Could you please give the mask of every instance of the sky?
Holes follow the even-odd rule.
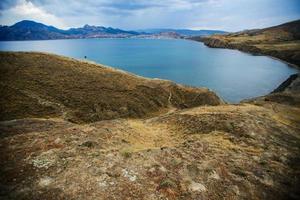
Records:
[[[86,24],[92,25],[113,27],[128,30],[132,30],[152,28],[176,28],[199,29],[215,29],[229,31],[238,31],[247,29],[260,28],[276,25],[293,20],[300,19],[300,0],[0,0],[0,24],[5,25],[11,25],[22,20],[32,20],[64,29],[72,27],[80,27]]]

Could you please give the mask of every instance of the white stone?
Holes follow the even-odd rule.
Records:
[[[45,178],[41,178],[39,181],[39,186],[41,187],[45,187],[50,185],[53,181],[53,179],[49,177],[43,177]]]
[[[61,142],[61,140],[58,136],[58,138],[54,140],[55,145],[56,144],[60,144]]]
[[[108,184],[104,181],[102,182],[100,182],[98,183],[100,187],[106,187],[107,185]]]
[[[160,166],[159,169],[161,172],[166,172],[167,170],[164,166]]]
[[[219,180],[220,178],[220,177],[214,170],[209,176],[209,178]]]
[[[250,136],[254,137],[255,135],[256,137],[256,133],[252,132],[250,132]]]
[[[206,190],[206,188],[203,184],[192,181],[190,185],[189,186],[189,190],[193,192],[205,192]]]
[[[122,169],[122,173],[124,177],[128,178],[129,180],[133,182],[136,181],[137,177],[134,171],[125,169]]]

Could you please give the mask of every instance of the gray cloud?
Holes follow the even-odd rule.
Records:
[[[117,27],[127,29],[154,28],[190,28],[223,29],[231,31],[249,28],[257,28],[276,24],[295,19],[300,18],[300,0],[200,0],[101,0],[37,0],[0,0],[0,12],[1,16],[0,21],[1,24],[10,24],[23,19],[31,19],[58,26],[62,28],[82,26],[84,24],[90,24]]]
[[[9,8],[15,6],[18,2],[18,0],[1,0],[0,3],[0,10],[8,9]]]

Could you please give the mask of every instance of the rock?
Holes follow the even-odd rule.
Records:
[[[237,195],[239,195],[240,194],[239,187],[235,185],[232,187],[233,192]]]
[[[134,171],[125,169],[122,169],[122,173],[124,177],[128,178],[129,180],[133,182],[136,181],[137,177]]]
[[[250,132],[250,136],[253,137],[255,137],[257,134],[254,132]]]
[[[57,160],[57,158],[56,154],[55,154],[53,149],[50,150],[42,153],[39,156],[35,157],[32,161],[33,166],[37,168],[43,168],[47,169],[52,166],[56,164]]]
[[[193,192],[205,192],[207,190],[205,186],[203,184],[192,181],[190,185],[189,186],[189,190]]]
[[[209,176],[209,179],[213,179],[218,180],[220,179],[220,176],[214,171],[212,171]]]
[[[164,166],[160,166],[159,169],[161,172],[167,172],[167,170]]]
[[[39,184],[40,187],[45,187],[50,185],[53,181],[53,179],[49,177],[45,177],[40,179],[38,184]]]
[[[149,169],[148,172],[153,173],[157,170],[155,169],[157,168],[153,167]]]
[[[100,187],[104,187],[108,186],[107,180],[109,179],[108,175],[105,174],[101,175],[98,179],[97,177],[98,184]]]
[[[98,183],[100,187],[106,187],[107,185],[108,184],[104,181],[102,182],[100,182]]]
[[[55,145],[56,144],[60,144],[61,142],[61,140],[62,139],[58,138],[54,140]]]
[[[273,180],[270,176],[266,175],[263,177],[263,180],[261,182],[266,185],[269,186],[273,186],[274,185],[274,181]]]

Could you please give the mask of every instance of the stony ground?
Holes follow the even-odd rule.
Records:
[[[24,119],[1,122],[1,195],[3,199],[154,199],[298,199],[300,146],[299,126],[289,124],[287,119],[281,120],[284,116],[271,109],[248,104],[238,105],[206,106],[169,112],[156,117],[144,119],[117,119],[81,125],[75,124],[59,119]]]

